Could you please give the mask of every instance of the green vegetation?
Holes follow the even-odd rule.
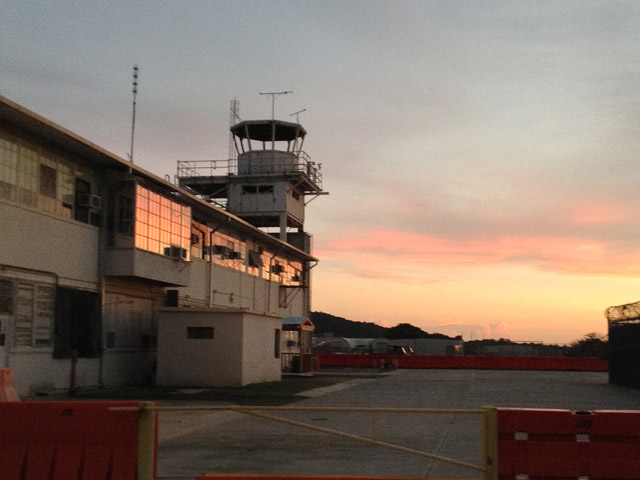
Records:
[[[592,357],[604,359],[608,359],[608,340],[604,337],[595,333],[589,333],[582,338],[571,343],[566,349],[566,356],[573,357]]]
[[[75,393],[74,398],[81,400],[89,399],[114,400],[157,401],[162,403],[168,401],[218,402],[225,404],[244,405],[269,405],[278,406],[305,399],[304,392],[310,390],[343,382],[358,377],[334,375],[313,377],[284,376],[282,381],[248,385],[243,387],[209,388],[189,388],[135,387],[116,389],[80,389]]]

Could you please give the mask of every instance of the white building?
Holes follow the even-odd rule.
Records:
[[[304,131],[298,124],[285,124],[286,135],[295,130],[296,149],[278,153],[274,136],[270,151],[253,149],[251,155],[263,157],[260,173],[242,165],[242,151],[225,176],[209,179],[229,193],[228,210],[213,205],[217,197],[186,184],[181,188],[120,158],[7,99],[0,96],[0,368],[12,368],[17,392],[23,396],[42,390],[95,386],[151,385],[157,378],[158,384],[188,386],[237,385],[281,379],[280,338],[282,318],[310,314],[310,269],[317,260],[310,255],[310,236],[303,231],[304,196],[322,194],[319,170],[303,153],[297,140]],[[288,166],[268,172],[268,155],[289,158]],[[269,120],[255,125],[272,125],[274,133],[284,122]],[[276,235],[269,231],[275,218],[281,231]],[[231,199],[242,206],[234,216]],[[200,177],[195,170],[181,180]],[[261,200],[275,207],[266,210]],[[259,215],[247,207],[252,202]]]

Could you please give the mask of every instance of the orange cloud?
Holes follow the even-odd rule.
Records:
[[[535,237],[488,237],[463,240],[456,240],[413,233],[383,230],[376,230],[364,235],[333,240],[315,253],[322,259],[349,260],[349,270],[364,276],[392,279],[399,276],[412,277],[407,272],[420,270],[429,265],[450,266],[461,265],[482,266],[502,264],[523,264],[550,271],[579,274],[618,275],[640,275],[640,250],[631,250],[603,241],[573,238]]]

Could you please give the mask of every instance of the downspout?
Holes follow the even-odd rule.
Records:
[[[271,313],[270,309],[271,301],[271,294],[272,274],[272,267],[274,258],[282,251],[283,247],[282,245],[274,252],[269,261],[269,279],[268,284],[267,307],[267,313]]]
[[[305,314],[310,317],[311,311],[311,271],[314,267],[318,265],[319,261],[314,261],[313,265],[310,264],[313,262],[306,262],[307,266],[306,277],[306,292],[304,296],[305,310]]]
[[[220,224],[209,232],[209,246],[210,250],[209,255],[209,265],[210,263],[209,271],[207,291],[207,299],[208,307],[211,308],[213,307],[213,301],[212,288],[213,280],[212,282],[213,272],[213,237],[214,233],[218,231],[224,224]],[[228,216],[226,221],[230,222],[230,218]]]

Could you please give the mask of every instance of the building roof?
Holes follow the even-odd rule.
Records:
[[[180,199],[189,205],[207,209],[207,213],[229,223],[232,227],[265,243],[290,252],[311,261],[317,261],[316,258],[293,246],[263,231],[238,217],[222,209],[208,203],[176,185],[110,152],[63,127],[15,103],[3,96],[0,96],[0,120],[2,125],[18,131],[27,133],[38,138],[45,143],[55,145],[90,161],[96,165],[122,171],[129,171],[133,175],[150,181],[177,195]]]
[[[304,138],[307,132],[300,124],[276,120],[255,120],[251,121],[243,121],[230,127],[231,132],[239,138],[262,141],[291,141],[297,138]]]
[[[295,330],[299,329],[304,330],[313,330],[315,327],[309,318],[305,317],[286,317],[282,319],[283,330]]]

